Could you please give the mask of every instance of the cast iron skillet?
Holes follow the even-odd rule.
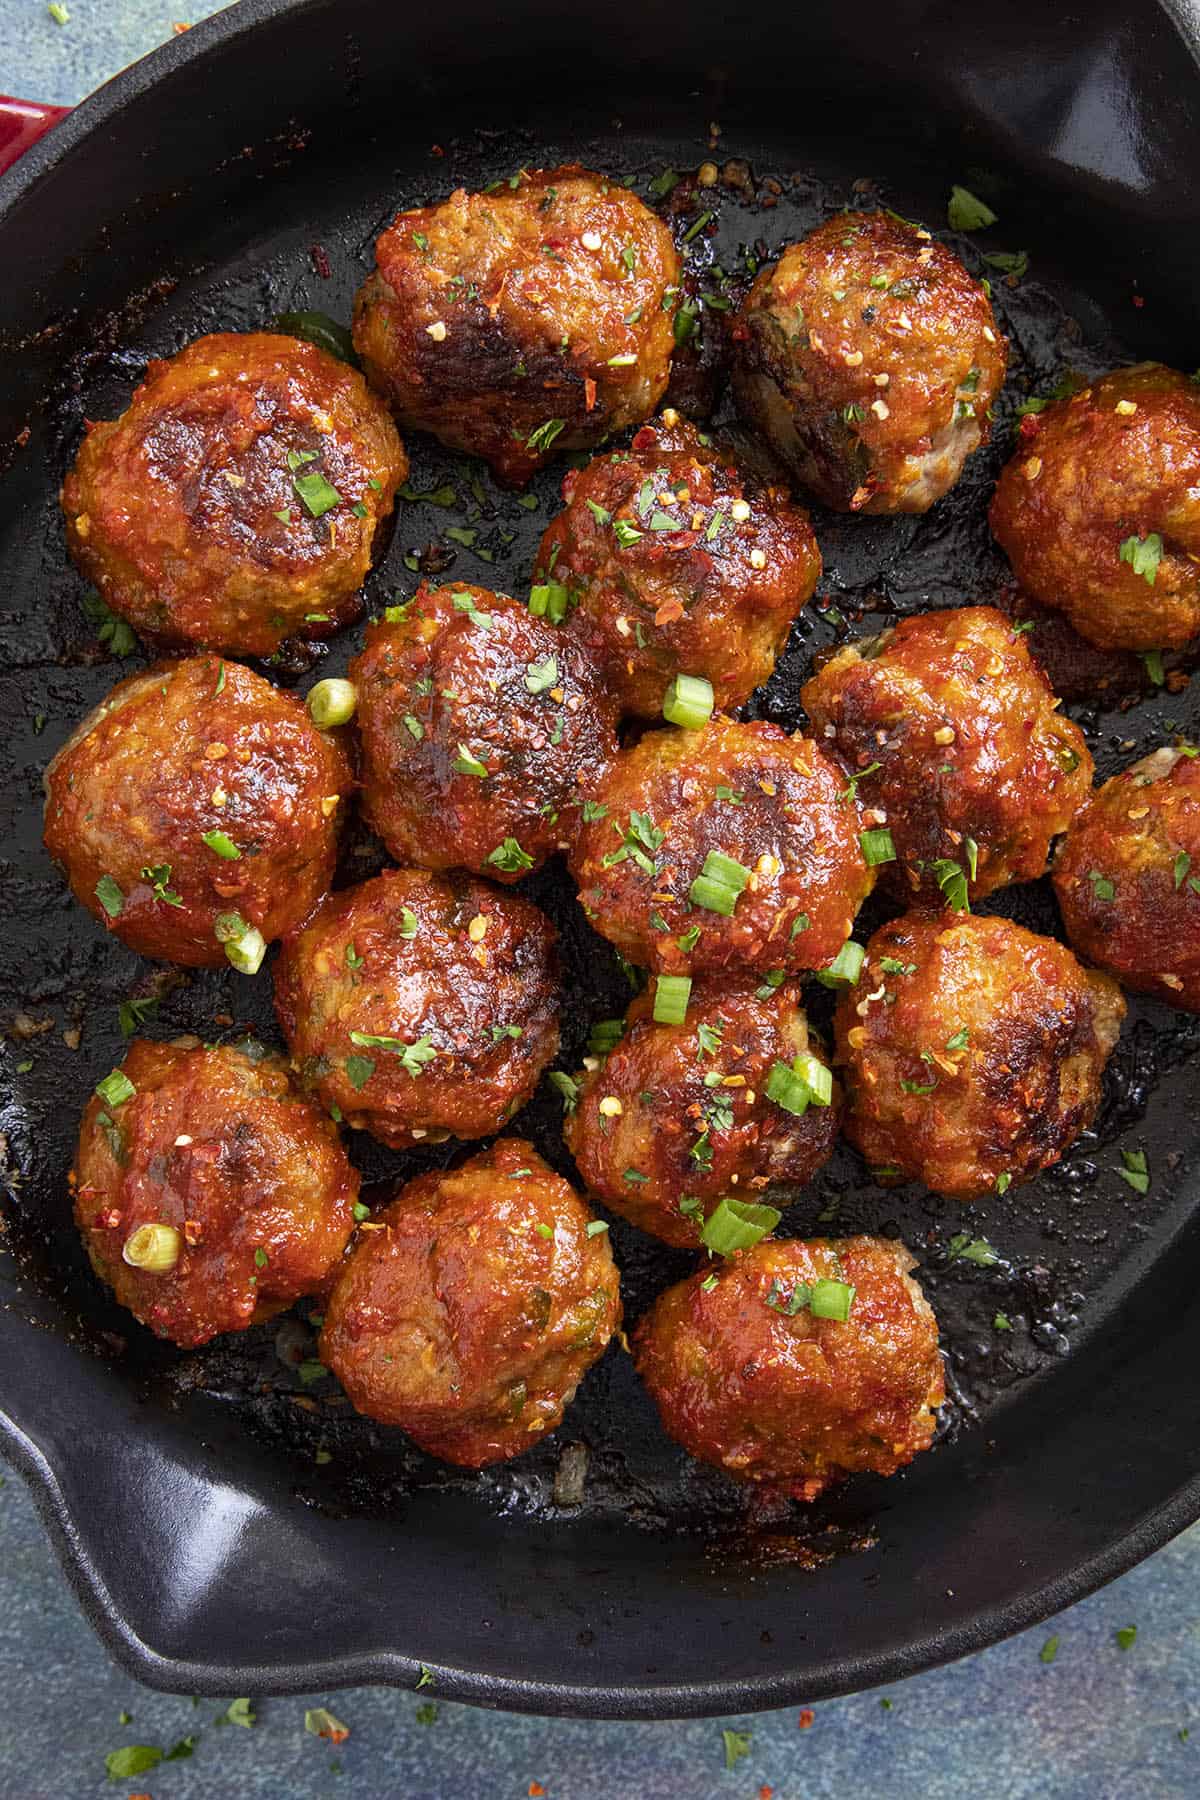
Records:
[[[88,1614],[120,1660],[157,1687],[223,1693],[414,1681],[424,1662],[442,1695],[543,1712],[654,1717],[752,1709],[859,1688],[963,1654],[1040,1618],[1116,1574],[1200,1514],[1200,1311],[1195,1304],[1199,1022],[1135,1001],[1095,1129],[1040,1183],[974,1209],[873,1185],[848,1151],[788,1211],[784,1229],[899,1231],[917,1251],[942,1324],[952,1392],[939,1447],[896,1481],[856,1481],[812,1515],[770,1513],[666,1443],[627,1360],[615,1348],[590,1377],[555,1442],[481,1477],[436,1466],[341,1406],[328,1380],[304,1389],[291,1364],[308,1348],[304,1318],[193,1357],[161,1347],[108,1303],[82,1266],[63,1181],[83,1096],[121,1055],[117,1002],[148,991],[155,974],[81,914],[40,851],[40,770],[81,714],[130,668],[99,647],[63,550],[54,495],[85,418],[114,415],[146,362],[205,330],[256,326],[282,310],[316,306],[342,319],[392,208],[568,156],[647,184],[665,167],[745,158],[749,186],[718,193],[719,239],[693,238],[689,253],[731,268],[748,245],[778,246],[848,199],[941,223],[951,181],[987,194],[1002,224],[959,250],[979,270],[980,247],[1029,251],[1031,274],[996,297],[1015,352],[994,446],[926,520],[817,519],[832,610],[812,612],[754,711],[795,725],[797,680],[814,650],[887,614],[995,594],[1005,575],[982,521],[991,480],[1011,445],[1016,395],[1045,390],[1065,370],[1154,355],[1190,369],[1200,358],[1189,326],[1200,281],[1200,37],[1194,15],[1113,0],[1068,14],[1040,3],[763,6],[735,21],[724,6],[646,1],[624,16],[588,1],[466,0],[405,18],[368,0],[247,0],[136,66],[80,109],[0,184],[0,467],[0,662],[6,923],[0,937],[1,1108],[10,1186],[0,1278],[0,1422]],[[407,505],[368,601],[413,589],[413,554],[521,593],[562,469],[541,477],[532,514],[431,444],[414,442],[414,490],[454,489],[455,506]],[[571,973],[563,1065],[572,1068],[591,1020],[624,1008],[624,978],[555,869],[530,887],[561,925]],[[1128,709],[1072,708],[1089,728],[1102,773],[1196,721],[1192,695],[1153,688],[1136,662],[1109,691]],[[208,975],[166,991],[151,1031],[273,1029],[266,981]],[[630,1318],[691,1263],[614,1223]],[[590,1451],[583,1504],[556,1505],[552,1485],[563,1445]],[[544,1094],[517,1123],[562,1168],[555,1098]],[[1044,882],[998,902],[1041,929],[1058,929]],[[1119,1180],[1120,1149],[1142,1146],[1154,1177],[1144,1199]],[[949,1254],[954,1233],[988,1237],[1001,1256],[991,1269]],[[355,1139],[368,1176],[420,1167]],[[356,840],[339,880],[372,872],[378,851]],[[344,633],[325,667],[343,667],[355,631]]]

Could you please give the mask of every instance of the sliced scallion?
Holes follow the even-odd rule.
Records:
[[[704,726],[711,716],[714,704],[714,695],[711,683],[705,678],[680,674],[671,681],[665,692],[662,707],[663,716],[669,722],[685,729],[696,730]]]
[[[712,1253],[728,1256],[739,1250],[750,1249],[773,1231],[780,1221],[781,1213],[773,1207],[726,1197],[721,1199],[701,1230],[701,1243]]]
[[[653,1018],[656,1023],[672,1025],[682,1024],[685,1020],[692,984],[691,976],[659,975],[656,981],[653,1009]]]

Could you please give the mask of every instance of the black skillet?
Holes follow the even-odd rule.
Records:
[[[64,122],[0,183],[0,417],[5,925],[0,933],[0,1121],[11,1184],[0,1276],[0,1422],[89,1616],[119,1659],[155,1686],[221,1694],[414,1680],[424,1662],[442,1695],[544,1712],[643,1717],[742,1710],[847,1691],[963,1654],[1030,1623],[1110,1578],[1200,1514],[1200,1319],[1195,1198],[1200,1021],[1134,1002],[1097,1126],[1048,1177],[977,1209],[874,1186],[848,1151],[787,1211],[785,1229],[898,1231],[916,1249],[942,1323],[952,1396],[937,1449],[897,1480],[853,1482],[812,1515],[775,1515],[673,1450],[616,1347],[590,1377],[557,1438],[513,1465],[475,1477],[433,1465],[294,1372],[308,1345],[303,1318],[192,1357],[161,1347],[106,1301],[82,1265],[63,1180],[84,1095],[121,1055],[118,1003],[150,992],[156,975],[81,914],[40,851],[40,770],[77,719],[132,663],[99,646],[63,549],[54,495],[85,418],[118,412],[147,360],[207,330],[258,326],[280,311],[314,307],[342,319],[392,208],[572,157],[648,187],[666,166],[735,165],[681,220],[718,213],[687,245],[694,262],[727,268],[801,233],[840,203],[886,204],[941,229],[952,181],[989,199],[1001,224],[958,249],[982,273],[981,252],[1027,250],[1030,272],[1013,287],[991,271],[1014,358],[993,447],[925,520],[816,520],[827,564],[822,595],[754,711],[795,725],[797,682],[813,651],[890,613],[994,594],[1005,575],[982,521],[990,484],[1012,441],[1016,400],[1062,374],[1153,355],[1191,369],[1200,357],[1192,322],[1200,280],[1200,34],[1192,10],[1112,0],[1077,8],[906,3],[761,7],[743,16],[708,5],[459,4],[406,15],[368,0],[248,0],[139,63]],[[562,469],[539,479],[534,513],[428,442],[414,442],[414,491],[453,487],[454,505],[408,504],[367,600],[414,588],[414,560],[521,593]],[[1137,664],[1108,688],[1110,711],[1077,701],[1104,775],[1145,747],[1198,725],[1192,692],[1156,688]],[[623,1009],[626,981],[555,869],[530,887],[561,925],[571,972],[563,1063],[571,1068],[591,1020]],[[273,1037],[267,983],[228,974],[168,989],[149,1030],[214,1032],[246,1023]],[[615,1224],[630,1317],[690,1263]],[[516,1123],[560,1166],[556,1099],[547,1093]],[[1045,883],[1000,898],[1027,923],[1058,929]],[[571,1504],[559,1458],[568,1443],[588,1451],[582,1503]],[[1120,1179],[1121,1149],[1145,1148],[1153,1181],[1143,1197]],[[952,1252],[956,1233],[989,1240],[1001,1258],[988,1268]],[[354,1141],[369,1176],[420,1166]],[[378,853],[356,841],[339,880],[371,871]],[[359,633],[348,631],[324,664],[339,670]]]

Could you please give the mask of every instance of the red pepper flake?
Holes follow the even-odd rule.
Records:
[[[657,442],[657,434],[652,426],[644,426],[638,430],[632,442],[632,448],[639,451],[653,447]]]
[[[545,1795],[545,1789],[538,1781],[530,1781],[527,1792],[531,1800],[536,1800]]]
[[[798,1717],[798,1728],[801,1730],[806,1730],[811,1728],[814,1722],[815,1714],[811,1708],[805,1708],[800,1713]]]
[[[684,616],[684,608],[681,600],[676,596],[671,596],[658,607],[654,616],[654,624],[658,627],[664,626]]]
[[[175,21],[172,26],[173,34],[177,35],[181,35],[189,30],[190,26],[188,23]],[[138,1796],[132,1796],[130,1800],[138,1800]]]
[[[436,157],[444,157],[445,153],[444,148],[437,144],[430,146],[430,154]]]
[[[328,256],[323,247],[318,244],[312,244],[309,253],[315,271],[321,279],[330,279],[332,271]]]
[[[759,1800],[773,1800],[774,1790],[771,1786],[764,1784],[759,1788]]]
[[[1019,435],[1024,439],[1033,439],[1041,430],[1041,418],[1038,414],[1029,413],[1022,416],[1019,426]]]
[[[1145,304],[1145,300],[1143,296],[1135,294],[1132,297],[1132,303],[1135,308],[1142,308]]]
[[[584,379],[585,404],[587,412],[593,410],[596,402],[596,382],[590,377]]]

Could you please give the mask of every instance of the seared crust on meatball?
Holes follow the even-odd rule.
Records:
[[[468,876],[399,869],[330,896],[307,925],[287,939],[275,968],[275,1006],[303,1086],[340,1111],[349,1126],[363,1129],[395,1149],[452,1136],[471,1139],[495,1131],[529,1099],[558,1046],[558,970],[554,929],[532,903]]]
[[[1051,839],[1065,829],[1090,790],[1094,765],[1080,729],[1061,714],[1044,675],[1006,617],[992,607],[964,607],[906,618],[880,638],[845,645],[800,690],[816,738],[857,780],[866,820],[889,827],[898,861],[887,870],[902,899],[917,895],[940,905],[939,865],[954,861],[967,879],[972,900],[1010,883],[1035,879],[1044,873]]]
[[[990,525],[1024,588],[1043,605],[1063,611],[1082,637],[1103,648],[1141,651],[1180,647],[1200,633],[1200,388],[1184,374],[1151,362],[1117,371],[1023,419],[1018,451],[1001,473],[990,509]]]
[[[836,510],[875,513],[924,513],[957,481],[967,457],[990,437],[989,412],[1003,382],[1008,354],[986,294],[951,250],[924,231],[886,214],[847,212],[829,219],[758,276],[736,320],[735,394],[742,414],[759,427],[800,482]]]
[[[359,1413],[406,1430],[425,1451],[446,1461],[474,1468],[516,1456],[557,1427],[585,1372],[600,1357],[621,1320],[618,1275],[605,1233],[587,1234],[592,1215],[575,1193],[523,1139],[505,1139],[451,1171],[428,1173],[408,1183],[359,1240],[326,1307],[320,1350]]]
[[[737,468],[688,424],[643,426],[629,451],[615,451],[564,477],[565,511],[551,523],[542,540],[534,581],[552,580],[566,587],[576,605],[572,623],[588,620],[598,628],[611,676],[625,710],[646,717],[659,717],[666,687],[679,672],[709,679],[719,708],[735,708],[768,679],[798,611],[812,595],[821,570],[820,553],[807,515],[782,487],[747,488]]]
[[[464,866],[510,883],[574,839],[579,810],[616,755],[616,707],[586,633],[569,634],[531,614],[525,604],[478,587],[450,586],[435,590],[423,586],[399,617],[370,627],[363,653],[351,664],[350,675],[358,687],[365,815],[397,861],[433,868]]]
[[[626,1016],[624,1036],[598,1066],[580,1075],[577,1105],[564,1121],[564,1135],[588,1189],[643,1230],[677,1246],[698,1246],[704,1220],[720,1197],[731,1194],[754,1200],[772,1186],[802,1187],[831,1156],[837,1134],[838,1104],[810,1105],[801,1116],[769,1099],[765,1090],[777,1061],[789,1068],[799,1055],[823,1056],[811,1039],[795,985],[734,978],[700,980],[693,986],[682,1025],[655,1024],[653,987],[634,1000]]]
[[[264,1319],[321,1286],[333,1271],[350,1237],[359,1182],[331,1119],[292,1086],[284,1060],[255,1044],[203,1047],[136,1040],[129,1046],[119,1078],[109,1077],[85,1108],[72,1178],[76,1220],[93,1267],[121,1304],[158,1335],[188,1349]],[[155,1227],[161,1268],[135,1263],[147,1227]]]
[[[469,194],[460,188],[441,204],[402,212],[376,242],[377,269],[356,296],[352,335],[370,378],[405,425],[429,431],[447,445],[488,460],[498,478],[511,486],[525,483],[552,450],[591,448],[610,433],[648,418],[667,386],[673,340],[672,315],[680,264],[667,227],[635,195],[599,174],[571,165],[526,172],[488,192]]]
[[[121,682],[57,753],[46,771],[45,841],[82,905],[135,952],[188,966],[223,964],[226,949],[213,930],[219,915],[236,913],[270,942],[303,921],[328,888],[334,872],[342,800],[354,786],[349,763],[337,739],[313,726],[303,703],[237,663],[201,656],[158,666]]]
[[[840,1240],[765,1240],[711,1274],[703,1271],[666,1291],[638,1324],[633,1345],[637,1369],[657,1405],[665,1430],[692,1455],[743,1481],[757,1482],[807,1502],[850,1473],[893,1474],[930,1446],[945,1393],[936,1319],[910,1271],[917,1263],[903,1243],[858,1235]],[[803,1300],[805,1291],[821,1280],[848,1283],[855,1291],[847,1319],[815,1317]]]
[[[111,609],[156,643],[196,645],[267,657],[288,637],[328,637],[359,611],[358,591],[370,567],[377,528],[393,509],[395,490],[408,473],[408,461],[389,415],[355,369],[305,341],[271,333],[221,333],[201,338],[169,359],[152,361],[126,412],[116,421],[91,424],[61,495],[71,554]]]
[[[836,1061],[845,1074],[848,1100],[843,1129],[871,1165],[919,1180],[936,1192],[965,1202],[1030,1177],[1058,1160],[1091,1122],[1100,1102],[1102,1072],[1119,1034],[1126,1004],[1111,978],[1083,968],[1067,948],[1001,917],[909,915],[885,925],[872,936],[860,981],[840,1001],[836,1015]]]
[[[669,729],[647,733],[635,747],[620,754],[603,783],[569,860],[582,902],[595,927],[635,963],[656,970],[799,970],[826,967],[849,936],[855,914],[875,881],[858,844],[862,818],[839,770],[812,741],[764,722],[740,723],[716,715],[700,730]],[[746,879],[728,914],[689,897],[715,856],[739,865]],[[703,879],[699,894],[719,898]],[[718,874],[733,873],[718,862]]]
[[[1060,850],[1054,872],[1054,885],[1069,939],[1082,956],[1110,972],[1127,987],[1191,1011],[1200,1011],[1200,761],[1175,749],[1161,749],[1105,783],[1075,819]]]

